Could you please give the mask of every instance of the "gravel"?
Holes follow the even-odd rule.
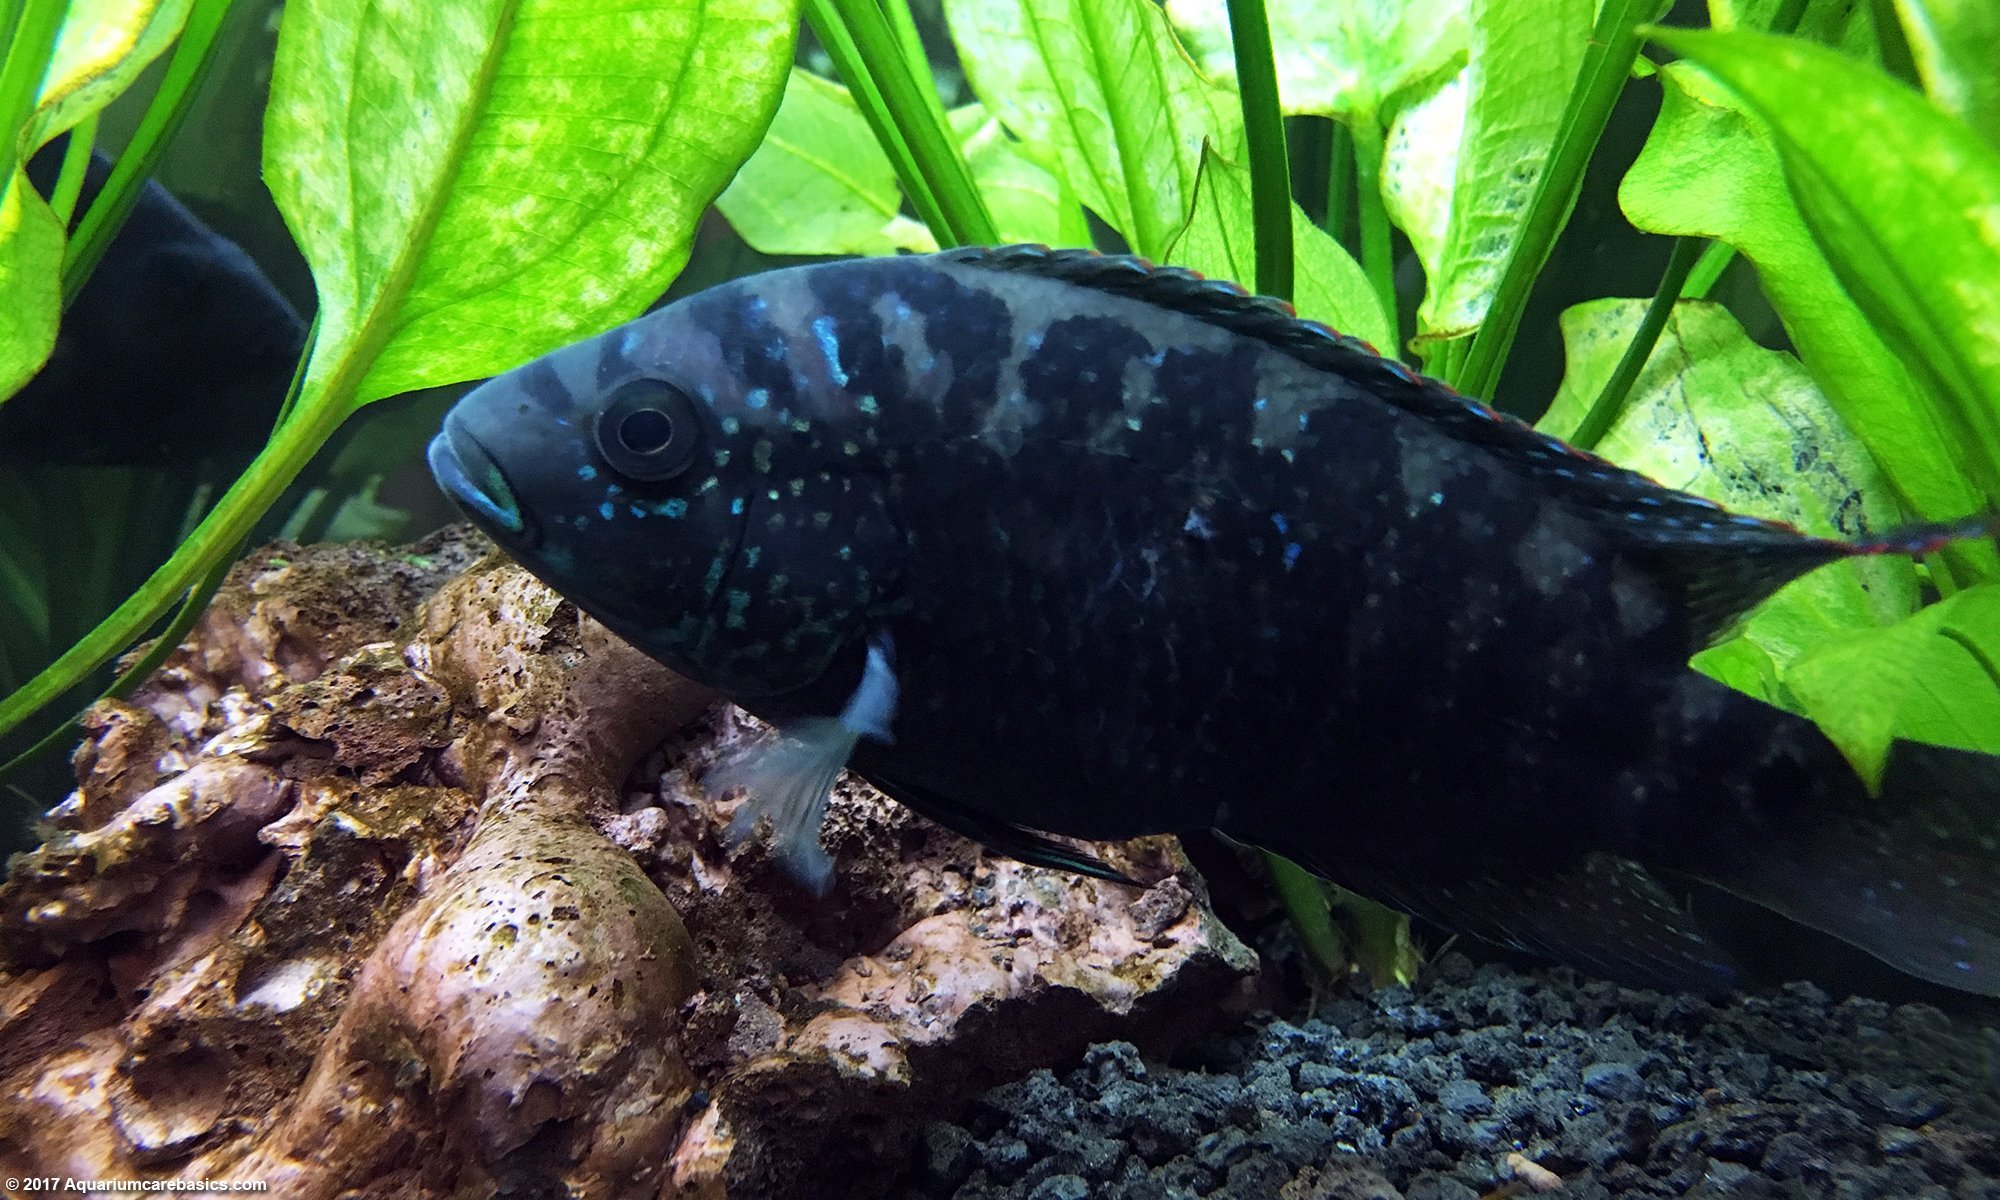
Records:
[[[1529,974],[1448,954],[1415,990],[1392,988],[1334,1000],[1301,1024],[1266,1017],[1231,1035],[1195,1043],[1171,1064],[1148,1063],[1127,1043],[1098,1044],[1067,1072],[1042,1071],[992,1090],[955,1121],[932,1123],[920,1141],[898,1200],[1178,1200],[1187,1196],[1303,1200],[1472,1200],[1506,1187],[1505,1195],[1531,1194],[1537,1166],[1562,1178],[1561,1197],[1775,1197],[2000,1200],[2000,1034],[1956,1022],[1934,1007],[1855,998],[1837,1002],[1806,983],[1723,1002],[1620,988],[1557,969]]]

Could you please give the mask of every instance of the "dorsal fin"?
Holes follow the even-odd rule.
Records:
[[[1794,577],[1833,560],[1858,555],[1927,553],[1956,539],[1993,535],[2000,517],[1971,518],[1957,523],[1906,527],[1866,542],[1852,543],[1809,535],[1785,523],[1729,511],[1711,500],[1667,486],[1560,440],[1384,356],[1365,341],[1299,317],[1289,304],[1183,268],[1157,265],[1141,258],[1035,245],[955,248],[938,256],[956,263],[1041,276],[1167,308],[1265,343],[1304,363],[1363,385],[1373,396],[1433,423],[1449,436],[1484,449],[1518,467],[1646,560],[1682,600],[1697,648],[1726,632],[1736,619]]]
[[[1168,308],[1265,343],[1313,367],[1359,382],[1385,401],[1432,422],[1456,439],[1480,446],[1522,467],[1558,494],[1637,542],[1726,540],[1733,547],[1766,531],[1773,541],[1793,542],[1805,536],[1789,525],[1731,512],[1710,500],[1676,490],[1561,441],[1379,353],[1370,343],[1298,316],[1289,304],[1183,268],[1157,265],[1141,258],[1033,245],[958,248],[939,255],[947,261],[1042,276]]]

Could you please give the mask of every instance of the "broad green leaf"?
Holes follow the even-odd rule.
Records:
[[[2000,5],[1990,0],[1897,0],[1896,7],[1927,93],[1939,109],[1958,117],[1992,146],[2000,146]]]
[[[786,0],[725,0],[611,8],[585,0],[388,0],[363,10],[337,0],[293,0],[287,5],[266,126],[266,179],[312,268],[320,299],[320,343],[307,379],[308,395],[325,386],[333,365],[358,353],[370,362],[353,402],[498,372],[633,315],[659,295],[686,260],[697,218],[765,132],[782,89],[795,31],[796,6]]]
[[[894,169],[846,88],[794,67],[781,106],[765,138],[717,201],[717,207],[750,246],[772,255],[883,255],[899,249],[934,250],[937,245],[926,228],[901,214],[902,194]]]
[[[1233,92],[1202,78],[1175,39],[1162,10],[1150,0],[947,0],[946,9],[969,83],[989,109],[1024,143],[1051,146],[1061,171],[1082,202],[1118,231],[1138,254],[1160,258],[1187,218],[1205,140],[1226,155],[1241,156],[1242,121]]]
[[[894,168],[846,88],[794,67],[783,105],[760,146],[716,203],[722,213],[753,248],[770,255],[881,255],[899,250],[934,251],[938,245],[928,228],[900,212],[903,196]],[[1003,241],[1088,246],[1090,237],[1081,208],[1051,170],[1039,164],[977,103],[947,114],[967,165]]]
[[[1989,503],[2000,504],[2000,155],[1969,129],[1875,67],[1801,41],[1740,32],[1717,34],[1674,32],[1656,38],[1716,73],[1770,128],[1801,211],[1840,280],[1903,361],[1941,401],[1938,417],[1951,436],[1965,441],[1972,477]]]
[[[131,85],[146,65],[171,45],[186,20],[193,0],[70,0],[29,132],[29,145],[39,147],[93,113],[102,109]]]
[[[1469,59],[1463,83],[1442,82],[1436,93],[1405,114],[1391,134],[1383,187],[1399,225],[1414,235],[1429,283],[1418,313],[1418,344],[1467,337],[1479,327],[1526,219],[1592,32],[1593,6],[1590,0],[1473,0]],[[1461,129],[1455,153],[1447,154],[1423,140],[1456,127]],[[1446,107],[1463,99],[1463,116],[1456,116]]]
[[[1892,738],[1921,741],[1989,753],[2000,753],[2000,622],[2000,585],[1988,584],[1964,590],[1894,625],[1860,632],[1816,648],[1793,663],[1784,675],[1786,687],[1845,754],[1872,789],[1878,787]]]
[[[1784,521],[1817,535],[1853,538],[1894,525],[1899,514],[1867,452],[1849,432],[1796,359],[1755,345],[1725,308],[1705,302],[1679,302],[1618,420],[1596,448],[1600,454],[1673,487],[1708,497],[1734,510]],[[1879,558],[1835,563],[1790,584],[1758,609],[1739,631],[1782,670],[1800,654],[1836,635],[1898,621],[1916,608],[1915,569],[1903,559]],[[1562,387],[1539,427],[1560,437],[1575,425],[1614,367],[1646,307],[1644,300],[1591,301],[1568,310],[1562,318],[1567,368]]]
[[[60,272],[63,250],[63,230],[54,212],[19,172],[0,203],[0,401],[12,395],[38,371],[54,348],[60,304]]]
[[[1457,71],[1467,54],[1471,0],[1352,0],[1332,6],[1310,0],[1266,0],[1283,110],[1288,114],[1389,118],[1400,94]],[[1199,65],[1212,79],[1234,81],[1235,71],[1226,0],[1167,0],[1166,12]]]
[[[1765,650],[1748,637],[1733,636],[1696,654],[1689,664],[1709,677],[1774,706],[1797,710],[1797,701],[1784,691],[1777,665]]]
[[[1250,287],[1255,265],[1251,187],[1248,169],[1211,152],[1205,153],[1190,222],[1166,255],[1166,261],[1194,269],[1211,277],[1232,280]],[[1295,306],[1299,314],[1380,346],[1388,345],[1394,334],[1359,264],[1334,239],[1315,226],[1295,204],[1293,208],[1294,257],[1296,266]]]
[[[1011,138],[999,121],[976,102],[953,110],[949,115],[968,166],[1003,241],[1040,243],[1055,246],[1090,246],[1090,232],[1083,209],[1052,156],[1044,148],[1030,147]]]
[[[1714,237],[1735,247],[1755,264],[1764,289],[1815,382],[1849,427],[1870,449],[1896,493],[1917,516],[1937,520],[1961,517],[1982,507],[1978,491],[1969,483],[1960,451],[1942,429],[1923,388],[1881,340],[1837,278],[1808,231],[1784,183],[1783,169],[1767,134],[1740,110],[1740,102],[1705,74],[1683,63],[1663,69],[1664,103],[1652,134],[1621,186],[1620,201],[1627,216],[1638,228],[1659,233]],[[1953,555],[1990,579],[1999,565],[1989,548],[1965,546]]]

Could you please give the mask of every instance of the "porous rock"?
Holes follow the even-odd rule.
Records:
[[[792,885],[759,843],[724,844],[735,800],[710,798],[695,780],[768,730],[639,655],[470,536],[452,531],[406,549],[272,546],[247,557],[187,641],[139,691],[89,714],[76,791],[51,812],[45,845],[15,859],[0,893],[0,1167],[21,1176],[256,1179],[284,1197],[875,1195],[908,1155],[924,1122],[985,1088],[1113,1037],[1163,1049],[1213,1023],[1255,960],[1217,921],[1170,838],[1111,848],[1114,865],[1157,886],[1140,891],[997,861],[854,783],[842,783],[825,835],[839,868],[833,895],[817,899]]]

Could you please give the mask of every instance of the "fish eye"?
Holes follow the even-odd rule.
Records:
[[[693,462],[702,437],[693,402],[683,393],[659,380],[635,380],[617,391],[596,420],[595,437],[598,448],[609,465],[620,474],[642,482],[659,482],[681,474]]]

